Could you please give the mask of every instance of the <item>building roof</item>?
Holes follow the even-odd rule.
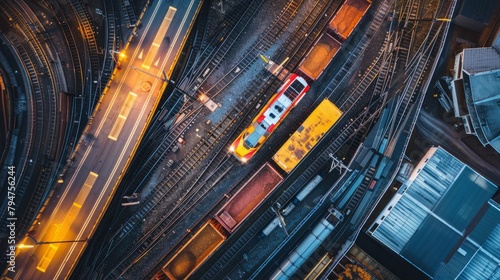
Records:
[[[462,5],[459,9],[459,13],[454,22],[459,25],[475,31],[480,32],[485,28],[493,13],[498,2],[497,0],[483,0],[479,1],[475,0],[462,0]]]
[[[495,0],[485,0],[481,1],[471,0],[464,0],[460,12],[460,14],[480,22],[484,24],[487,24],[489,20],[494,9],[498,2]]]
[[[495,49],[491,48],[484,48],[464,49],[463,54],[463,72],[465,96],[472,124],[480,141],[484,145],[490,144],[496,150],[500,152],[500,116],[500,52]]]
[[[499,247],[500,243],[500,208],[490,199],[496,191],[497,187],[441,148],[431,148],[422,161],[417,165],[409,179],[399,190],[395,196],[382,212],[372,226],[370,232],[374,238],[394,251],[431,277],[438,279],[456,278],[463,279],[496,279],[494,270],[500,259]],[[493,268],[479,269],[481,264],[491,264]]]
[[[500,69],[500,53],[496,49],[489,47],[483,48],[472,48],[463,50],[464,57],[463,58],[463,69],[467,74],[471,76],[480,73]]]

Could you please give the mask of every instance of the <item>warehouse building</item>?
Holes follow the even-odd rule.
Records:
[[[420,163],[416,166],[411,175],[369,228],[368,233],[377,241],[389,248],[433,279],[500,279],[500,205],[490,199],[498,188],[466,165],[441,148],[432,147],[427,153]]]

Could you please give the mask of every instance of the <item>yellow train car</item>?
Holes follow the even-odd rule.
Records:
[[[295,167],[317,143],[323,136],[337,121],[342,116],[342,112],[333,103],[326,99],[325,98],[309,116],[297,130],[277,152],[273,157],[273,159],[282,169],[288,173],[295,168]]]
[[[215,222],[211,220],[205,224],[166,264],[162,269],[162,272],[172,280],[176,280],[187,279],[211,254],[226,240],[226,235],[222,227]],[[160,276],[156,278],[162,278]]]

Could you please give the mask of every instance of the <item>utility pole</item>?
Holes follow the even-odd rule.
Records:
[[[330,152],[329,157],[332,158],[332,163],[330,168],[329,171],[330,172],[335,169],[338,169],[341,174],[343,169],[344,169],[347,171],[351,171],[342,161],[338,159],[331,153]]]

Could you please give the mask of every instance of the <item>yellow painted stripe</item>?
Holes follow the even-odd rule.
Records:
[[[116,141],[118,136],[122,129],[125,123],[125,120],[122,118],[118,118],[115,122],[115,123],[111,131],[111,132],[108,137],[110,139]]]
[[[48,267],[58,248],[58,245],[52,244],[50,244],[49,247],[39,263],[36,268],[40,271],[43,272],[45,272]]]
[[[59,226],[53,233],[52,240],[59,241],[64,239],[64,237],[69,230],[71,226],[79,212],[84,202],[87,198],[89,193],[93,186],[96,181],[98,174],[94,172],[90,172],[86,179],[75,200],[71,206],[65,217],[63,221]],[[59,247],[59,244],[55,243],[56,244],[50,244],[44,255],[37,266],[37,271],[45,272],[50,263],[53,258]]]
[[[129,114],[131,110],[137,96],[137,94],[133,92],[129,92],[122,107],[120,111],[120,115],[124,116],[125,118],[128,117]]]
[[[143,62],[142,67],[146,69],[150,69],[150,67],[155,57],[158,52],[160,46],[167,32],[173,18],[177,10],[175,7],[170,6],[159,28],[158,29],[152,44]]]
[[[87,197],[95,182],[98,176],[99,175],[93,172],[90,172],[76,199],[74,203],[81,206]]]
[[[117,119],[114,124],[109,135],[108,136],[109,139],[116,141],[122,129],[129,114],[133,107],[133,105],[137,96],[137,94],[132,92],[129,92],[123,105],[121,109]]]

